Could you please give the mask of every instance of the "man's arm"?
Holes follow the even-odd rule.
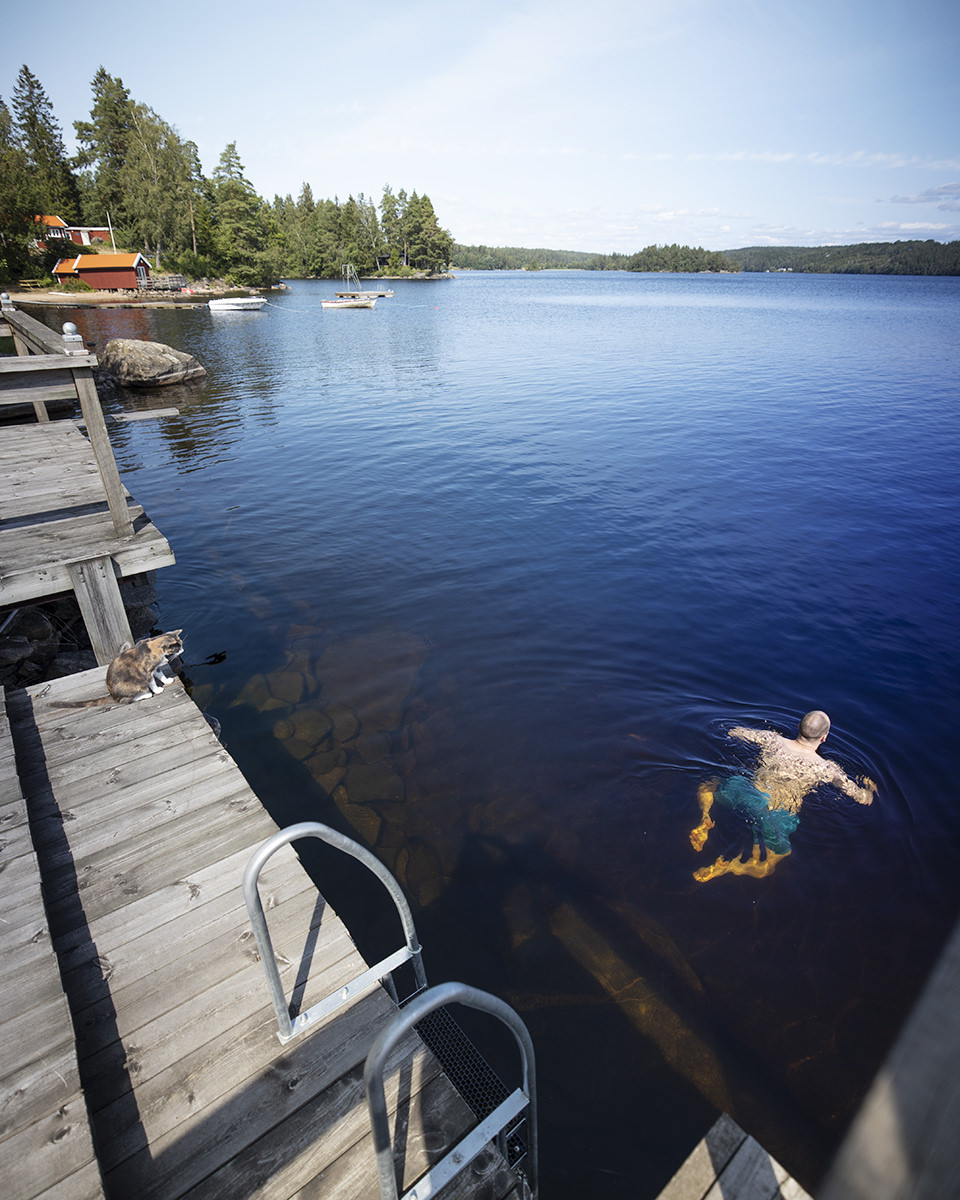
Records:
[[[758,743],[762,743],[764,739],[762,735],[765,731],[755,730],[744,727],[736,727],[728,730],[728,736],[742,740]]]
[[[834,784],[847,795],[858,803],[866,805],[872,804],[877,788],[876,784],[867,777],[863,777],[861,786],[851,780],[839,766],[831,760],[825,760],[832,768],[829,782]]]

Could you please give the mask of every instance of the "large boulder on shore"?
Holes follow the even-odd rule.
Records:
[[[120,385],[130,387],[151,387],[183,383],[206,375],[206,370],[193,356],[164,344],[133,339],[118,338],[109,340],[102,353],[98,355],[100,364]]]

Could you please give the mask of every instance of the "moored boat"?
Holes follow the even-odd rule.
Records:
[[[333,299],[325,299],[321,300],[321,306],[325,309],[358,308],[363,308],[370,309],[374,308],[376,301],[376,297],[342,297]]]
[[[259,310],[267,304],[267,299],[257,296],[239,296],[237,297],[225,297],[208,301],[208,307],[213,311]]]

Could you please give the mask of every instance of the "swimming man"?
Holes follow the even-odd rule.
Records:
[[[772,873],[777,863],[791,852],[789,838],[799,825],[799,813],[805,797],[820,783],[835,786],[858,803],[870,805],[877,790],[872,780],[864,777],[859,785],[849,778],[837,764],[817,753],[829,733],[830,721],[826,713],[816,710],[806,714],[800,722],[797,739],[791,740],[772,731],[737,727],[729,731],[729,736],[755,743],[761,748],[761,760],[751,780],[741,775],[701,784],[698,795],[702,819],[689,835],[694,850],[701,851],[715,823],[708,814],[715,800],[744,819],[753,828],[754,846],[750,859],[739,857],[730,861],[721,856],[712,865],[695,871],[694,877],[699,883],[727,873],[761,878]],[[767,852],[761,861],[761,843]]]

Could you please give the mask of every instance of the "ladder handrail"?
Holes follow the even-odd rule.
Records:
[[[364,1081],[380,1184],[381,1200],[427,1200],[468,1164],[526,1108],[527,1112],[527,1180],[535,1200],[538,1186],[538,1148],[535,1061],[532,1039],[523,1021],[511,1007],[497,997],[462,983],[450,982],[433,987],[411,1000],[378,1036],[367,1055],[364,1072]],[[522,1086],[454,1146],[400,1198],[398,1192],[383,1078],[388,1057],[399,1041],[430,1012],[453,1003],[463,1004],[496,1017],[511,1030],[520,1050],[522,1066]]]
[[[319,822],[303,822],[280,830],[261,844],[248,862],[243,879],[243,892],[278,1023],[278,1037],[283,1044],[301,1033],[371,984],[389,977],[392,971],[408,960],[412,963],[418,992],[427,987],[420,946],[409,905],[397,881],[387,868],[367,849],[339,832]],[[268,859],[285,844],[309,837],[316,838],[349,855],[367,867],[384,885],[395,905],[403,927],[405,945],[295,1018],[291,1018],[258,889],[259,876]]]

